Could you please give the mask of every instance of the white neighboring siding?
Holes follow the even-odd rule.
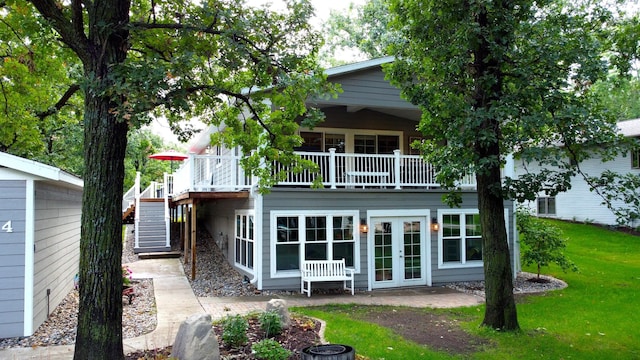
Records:
[[[579,175],[571,179],[572,188],[566,192],[556,195],[556,215],[548,217],[554,217],[565,220],[586,221],[612,225],[616,224],[616,216],[604,205],[602,205],[602,198],[594,192],[590,191],[588,186],[581,175]],[[589,176],[600,176],[605,170],[609,170],[622,174],[631,173],[640,174],[640,169],[631,169],[631,158],[627,155],[626,157],[620,156],[612,161],[604,163],[597,159],[590,159],[580,164],[581,169]],[[539,171],[540,167],[534,164],[526,165],[530,172],[534,173]],[[521,162],[516,162],[516,176],[524,173]],[[536,202],[528,202],[524,204],[537,213],[537,206]],[[624,205],[622,202],[617,202],[613,205],[617,207]],[[542,197],[547,196],[543,194],[538,195]]]
[[[37,329],[39,325],[47,319],[47,304],[50,312],[60,303],[73,287],[74,276],[78,272],[82,193],[82,189],[71,189],[41,182],[36,182],[35,193],[35,222],[34,291],[33,330]],[[47,302],[47,289],[50,289],[49,304]]]
[[[25,261],[26,180],[1,180],[0,185],[0,227],[11,221],[12,232],[0,231],[0,338],[22,336],[24,327]]]

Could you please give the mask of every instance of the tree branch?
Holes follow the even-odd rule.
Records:
[[[60,34],[63,42],[73,50],[84,63],[89,63],[90,58],[88,50],[88,40],[83,31],[78,31],[76,24],[65,17],[60,7],[59,3],[53,0],[29,0],[41,14],[46,19],[50,22],[54,30]],[[79,0],[74,0],[74,5],[80,6]],[[78,15],[74,8],[74,17]]]
[[[72,84],[67,90],[60,99],[54,106],[43,112],[36,113],[36,116],[41,120],[56,113],[63,107],[67,104],[68,100],[81,88],[78,84]]]

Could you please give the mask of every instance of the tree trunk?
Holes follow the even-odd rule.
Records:
[[[516,307],[513,292],[513,278],[504,215],[504,201],[500,191],[501,180],[499,166],[494,166],[491,170],[484,173],[477,174],[478,199],[483,238],[483,257],[484,263],[486,308],[482,325],[501,330],[519,330]]]
[[[127,123],[118,122],[109,112],[110,104],[105,99],[90,97],[88,93],[85,105],[85,171],[80,252],[80,283],[78,323],[74,359],[124,359],[122,336],[122,271],[121,267],[122,239],[121,203],[124,174],[124,159],[126,144]]]
[[[124,159],[126,151],[128,124],[120,106],[126,99],[113,90],[120,80],[111,71],[125,61],[128,50],[129,33],[125,25],[129,23],[129,12],[130,4],[128,0],[111,0],[89,3],[88,37],[83,46],[78,46],[88,82],[85,88],[84,127],[84,157],[85,167],[82,222],[81,226],[79,304],[78,322],[74,360],[123,359],[122,322],[122,270],[121,266],[122,248],[122,194],[124,178]]]
[[[519,327],[513,291],[513,280],[504,213],[504,201],[500,170],[500,144],[501,134],[500,123],[495,114],[490,115],[492,106],[497,105],[503,90],[502,86],[504,74],[500,71],[502,58],[493,51],[496,41],[502,46],[507,46],[511,36],[508,31],[507,18],[501,16],[491,19],[486,8],[481,7],[476,14],[477,25],[483,30],[473,51],[475,92],[474,97],[474,109],[486,115],[476,132],[477,136],[474,146],[476,155],[476,174],[479,210],[482,229],[486,308],[482,325],[501,330],[517,330]],[[496,3],[503,9],[491,14],[510,14],[514,6],[508,1]]]

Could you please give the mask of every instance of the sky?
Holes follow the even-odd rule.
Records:
[[[322,23],[328,19],[330,14],[331,10],[340,11],[346,11],[352,3],[356,5],[363,5],[367,0],[310,0],[316,10],[316,16],[311,19],[311,23],[319,29]],[[165,141],[174,143],[181,147],[187,148],[186,144],[179,143],[176,136],[171,131],[165,119],[155,119],[149,127],[150,127],[153,133],[162,136],[165,140]],[[251,5],[258,6],[265,4],[271,4],[271,10],[284,10],[286,5],[285,0],[247,0],[247,3]],[[198,129],[202,127],[196,125]],[[339,57],[340,53],[335,55]]]

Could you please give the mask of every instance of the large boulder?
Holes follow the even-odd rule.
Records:
[[[283,329],[289,328],[290,324],[290,317],[287,305],[285,300],[279,299],[272,299],[267,303],[266,307],[266,311],[271,311],[277,313],[281,320]]]
[[[213,329],[211,316],[207,314],[195,314],[190,317],[180,325],[172,350],[171,357],[181,360],[220,360],[219,345]]]

